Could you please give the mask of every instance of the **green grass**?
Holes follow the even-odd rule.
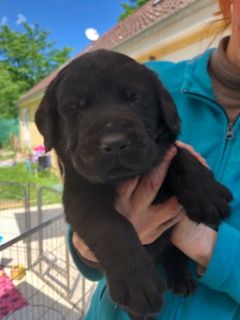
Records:
[[[61,186],[60,178],[48,171],[40,172],[41,173],[27,171],[25,165],[22,163],[9,167],[4,167],[0,168],[0,199],[1,201],[5,200],[12,200],[21,201],[24,195],[23,190],[19,185],[5,185],[1,184],[1,182],[16,182],[21,184],[25,186],[30,185],[31,204],[36,204],[37,194],[35,184],[40,187],[41,186],[48,187],[59,190]],[[43,195],[43,204],[60,203],[61,201],[61,194],[57,193],[46,190],[44,190]]]
[[[7,152],[9,153],[3,154],[0,153],[0,161],[9,160],[11,160],[15,158],[15,153],[12,151]]]

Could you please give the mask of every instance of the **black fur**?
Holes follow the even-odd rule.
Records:
[[[36,123],[44,138],[46,150],[55,149],[64,167],[65,176],[63,202],[67,221],[95,254],[106,276],[111,297],[117,303],[122,306],[136,319],[152,319],[161,308],[167,279],[168,285],[175,293],[187,295],[193,292],[195,285],[186,268],[186,257],[169,244],[170,229],[153,244],[146,247],[142,246],[131,223],[117,212],[114,207],[115,190],[119,181],[126,180],[139,175],[143,175],[161,162],[165,153],[175,141],[180,129],[180,123],[174,103],[154,73],[125,55],[104,50],[100,50],[80,56],[62,70],[48,88],[36,114]],[[178,148],[178,153],[172,162],[163,186],[154,202],[160,202],[172,195],[176,196],[192,220],[209,224],[217,224],[230,213],[229,202],[232,198],[228,190],[216,181],[210,171],[202,165],[186,150]],[[156,271],[154,262],[161,261],[166,271],[166,278]]]

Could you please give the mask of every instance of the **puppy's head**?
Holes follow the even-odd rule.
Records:
[[[47,151],[54,147],[60,155],[63,162],[67,163],[74,167],[77,172],[92,182],[109,182],[132,177],[146,172],[155,165],[160,162],[165,152],[174,141],[179,131],[179,119],[172,99],[163,87],[155,74],[142,65],[122,54],[104,50],[100,50],[83,55],[76,59],[61,71],[49,86],[36,114],[36,125],[44,137],[44,141]]]

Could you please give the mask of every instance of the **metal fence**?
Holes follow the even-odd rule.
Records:
[[[56,189],[45,187],[39,187],[33,183],[29,183],[26,185],[18,183],[8,182],[0,182],[0,233],[4,236],[5,242],[21,234],[25,231],[39,224],[49,218],[62,212],[61,197],[61,191]]]
[[[52,199],[62,198],[60,192],[49,188],[38,188],[34,185],[26,187],[17,185],[25,197],[22,201],[22,206],[18,208],[5,205],[6,201],[0,200],[0,232],[7,240],[0,247],[0,257],[2,266],[0,272],[0,301],[0,316],[2,307],[5,314],[4,320],[14,319],[15,320],[36,320],[40,319],[49,320],[65,319],[70,320],[81,319],[85,312],[95,284],[83,278],[76,268],[69,254],[66,244],[66,226],[60,203],[52,203]],[[4,306],[2,298],[5,294],[6,301],[10,301],[14,294],[22,301],[19,306],[12,307],[12,310],[7,309],[9,305]],[[49,204],[43,199],[46,194],[48,194],[47,199],[51,199]],[[30,193],[36,193],[36,197],[31,201]],[[12,188],[13,184],[5,184],[4,188]],[[6,227],[3,229],[2,221]],[[1,285],[1,277],[4,281]],[[50,193],[53,197],[48,197]],[[3,189],[3,184],[0,185]]]
[[[4,240],[7,241],[20,234],[30,228],[29,224],[30,220],[28,218],[29,207],[28,194],[28,188],[20,183],[4,182],[0,182],[0,233],[4,236]]]

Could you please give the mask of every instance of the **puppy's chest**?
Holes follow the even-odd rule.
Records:
[[[171,245],[170,239],[172,231],[173,228],[169,228],[171,229],[166,230],[161,236],[152,243],[144,246],[148,253],[152,258],[154,260],[155,264],[158,264],[159,262],[163,262],[168,254],[168,250],[170,249]]]

